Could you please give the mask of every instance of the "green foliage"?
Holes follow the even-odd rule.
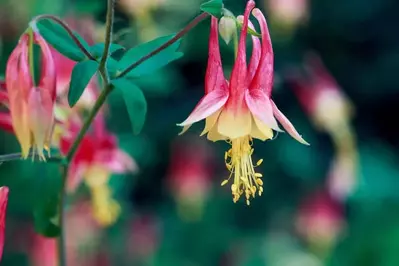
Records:
[[[123,96],[129,116],[132,125],[133,133],[138,135],[142,129],[144,124],[147,111],[147,103],[143,93],[138,86],[131,81],[124,78],[112,80],[112,84],[116,90],[121,92]]]
[[[78,63],[74,68],[72,72],[71,80],[68,95],[68,101],[70,106],[73,107],[77,102],[80,98],[91,79],[95,74],[98,69],[98,65],[99,65],[97,61],[90,60],[86,60]]]
[[[182,57],[183,53],[175,51],[179,48],[181,40],[178,40],[167,48],[158,53],[139,65],[127,74],[126,77],[134,78],[149,74],[165,66],[171,62],[178,59]],[[176,35],[167,35],[169,36],[164,36],[143,44],[137,46],[132,48],[128,51],[126,53],[118,63],[118,67],[120,71],[126,68],[133,63],[137,61],[144,56],[155,50],[173,38]]]
[[[93,57],[97,59],[101,58],[102,55],[104,50],[105,44],[103,43],[98,43],[90,47],[90,52],[93,56]],[[115,52],[126,49],[122,46],[121,45],[112,43],[110,46],[109,52],[111,56]]]
[[[200,7],[201,10],[210,14],[218,18],[222,16],[223,2],[223,0],[212,0],[202,4]]]
[[[61,179],[58,173],[58,167],[51,167],[47,166],[45,170],[40,172],[42,172],[40,178],[36,182],[35,191],[36,197],[34,209],[33,213],[34,217],[34,226],[36,231],[41,234],[47,237],[57,237],[60,232],[60,228],[58,225],[58,205],[60,193],[61,185]]]
[[[59,52],[65,56],[75,61],[81,61],[86,59],[85,55],[79,48],[64,28],[52,20],[48,19],[41,19],[37,24],[40,33],[47,42]],[[89,48],[89,46],[85,40],[78,34],[75,31],[74,34],[85,48]]]

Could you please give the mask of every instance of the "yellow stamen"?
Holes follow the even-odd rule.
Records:
[[[254,165],[251,157],[254,150],[252,147],[253,142],[250,136],[239,137],[228,142],[232,147],[225,154],[225,163],[227,168],[230,172],[230,177],[222,182],[222,186],[225,185],[233,176],[233,185],[232,183],[231,188],[234,204],[238,201],[241,196],[245,193],[246,204],[250,206],[250,197],[255,198],[257,190],[259,197],[263,191],[263,181],[261,180],[262,174],[255,172],[254,167],[258,166],[264,161],[261,159]]]

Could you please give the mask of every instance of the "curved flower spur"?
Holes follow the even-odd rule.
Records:
[[[273,83],[273,69],[274,61],[271,41],[265,17],[259,9],[254,9],[256,3],[251,0],[247,2],[244,16],[237,18],[243,21],[238,47],[237,57],[231,74],[230,81],[226,80],[223,73],[219,47],[217,18],[212,17],[209,44],[208,63],[205,80],[205,95],[200,101],[187,119],[179,125],[184,127],[181,135],[194,123],[206,118],[206,124],[201,136],[207,133],[207,138],[212,141],[225,140],[232,146],[225,154],[225,164],[230,173],[228,178],[222,182],[222,186],[226,184],[233,178],[233,183],[231,187],[234,202],[238,201],[241,195],[245,193],[246,203],[250,205],[250,198],[263,193],[263,187],[262,174],[255,172],[255,167],[262,163],[262,159],[254,164],[251,157],[254,150],[252,146],[254,138],[264,141],[273,138],[273,130],[281,131],[276,119],[291,136],[302,144],[309,145],[296,130],[292,124],[278,108],[271,98],[271,94]],[[256,37],[252,35],[253,47],[252,55],[248,67],[246,60],[246,42],[248,27],[253,25],[249,22],[250,11],[260,24],[262,37],[262,42]]]

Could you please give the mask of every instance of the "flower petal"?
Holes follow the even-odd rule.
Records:
[[[212,16],[211,23],[211,28],[208,49],[208,63],[206,72],[205,83],[205,94],[207,94],[211,91],[217,89],[227,89],[226,82],[223,72],[219,45],[218,22],[217,18]]]
[[[225,140],[228,138],[222,135],[218,132],[218,126],[217,124],[211,128],[207,135],[207,139],[214,142],[221,140]]]
[[[219,110],[210,116],[206,118],[205,127],[203,131],[200,135],[201,136],[202,136],[210,131],[215,125],[219,117],[222,110],[222,108],[219,109]]]
[[[268,139],[272,139],[273,137],[273,130],[258,119],[255,117],[251,118],[253,119],[251,133],[251,137],[264,141]]]
[[[255,74],[260,60],[261,54],[261,44],[259,38],[255,36],[252,36],[252,41],[253,45],[252,50],[252,54],[248,68],[247,82],[250,84],[250,83],[254,77]],[[245,17],[241,15],[237,17],[237,20],[243,23]],[[249,27],[253,30],[255,30],[254,26],[251,21],[248,21]]]
[[[225,104],[229,97],[228,91],[224,90],[217,90],[212,91],[206,95],[202,98],[188,118],[183,122],[177,125],[180,126],[187,126],[197,122],[211,115],[217,111]]]
[[[255,2],[251,0],[247,2],[247,3],[244,15],[243,23],[239,41],[238,48],[237,57],[232,70],[230,82],[230,93],[234,98],[236,94],[237,96],[242,95],[244,90],[247,86],[247,73],[246,50],[246,39],[247,35],[248,27],[249,16],[251,11],[255,6]]]
[[[247,107],[237,111],[227,108],[223,109],[218,120],[217,124],[218,132],[222,135],[228,137],[229,139],[233,139],[245,136],[251,134],[251,129],[252,121],[251,114]]]
[[[296,130],[295,128],[285,115],[280,111],[272,100],[270,100],[274,114],[277,119],[288,133],[295,139],[299,142],[305,145],[311,145],[307,142],[306,142]]]
[[[252,114],[266,125],[276,131],[283,131],[279,127],[277,122],[273,115],[273,111],[270,98],[266,94],[264,91],[258,89],[256,90],[246,91],[245,98],[248,107]]]
[[[11,117],[9,113],[6,113],[0,112],[0,128],[8,132],[14,133],[13,129]]]
[[[0,262],[2,257],[3,252],[5,237],[5,222],[6,212],[8,200],[8,195],[9,191],[8,187],[2,186],[4,187],[0,187]]]
[[[273,84],[273,78],[274,58],[271,39],[270,36],[266,20],[262,12],[258,9],[254,9],[252,13],[256,18],[261,26],[262,38],[262,53],[259,65],[253,80],[250,86],[250,89],[260,89],[266,92],[267,95],[270,96],[272,90]]]

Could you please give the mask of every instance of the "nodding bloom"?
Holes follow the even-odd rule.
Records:
[[[352,105],[347,97],[335,80],[325,67],[319,56],[312,52],[310,52],[306,55],[304,67],[308,74],[307,76],[298,75],[300,73],[291,72],[288,77],[288,81],[292,84],[293,91],[297,94],[299,101],[304,109],[312,119],[315,125],[321,130],[331,132],[346,126],[351,118],[353,111]]]
[[[227,184],[232,177],[234,182],[231,186],[234,202],[238,201],[241,195],[245,192],[246,202],[249,206],[251,196],[255,197],[257,191],[260,196],[263,191],[262,175],[255,172],[255,167],[261,165],[262,159],[254,164],[252,160],[252,154],[254,150],[252,146],[254,138],[264,141],[273,138],[273,130],[282,131],[277,124],[276,118],[291,136],[301,143],[308,144],[299,134],[291,123],[276,106],[271,97],[273,82],[273,52],[266,20],[260,9],[254,9],[256,2],[249,0],[247,4],[244,16],[239,18],[243,23],[239,41],[237,57],[229,81],[224,78],[219,47],[217,18],[212,17],[209,45],[208,63],[205,80],[205,95],[200,101],[187,119],[179,125],[184,127],[182,134],[194,123],[206,119],[205,128],[201,135],[207,134],[207,138],[212,141],[225,140],[232,146],[225,154],[226,167],[230,171],[230,175],[221,185]],[[252,56],[248,66],[246,58],[246,41],[248,26],[252,26],[249,21],[251,11],[261,26],[262,42],[256,37],[252,36],[253,46]]]
[[[1,187],[0,188],[0,260],[1,260],[3,252],[5,237],[5,222],[6,212],[8,200],[8,195],[9,191],[8,187],[3,187],[5,186]]]
[[[6,87],[8,94],[8,105],[11,116],[13,128],[22,150],[22,156],[27,159],[31,147],[39,155],[40,159],[45,160],[43,149],[49,150],[50,142],[54,124],[54,104],[56,96],[56,76],[53,58],[49,46],[41,35],[36,30],[28,29],[32,32],[27,32],[22,35],[17,46],[11,54],[8,60],[6,70]],[[33,76],[33,65],[31,65],[33,55],[30,49],[34,43],[40,47],[41,51],[41,75],[37,85],[35,84]]]
[[[93,214],[96,219],[101,225],[106,226],[114,223],[119,216],[120,212],[120,208],[119,204],[112,196],[112,192],[108,183],[110,178],[113,173],[118,173],[133,172],[137,170],[137,166],[133,159],[119,148],[116,137],[107,131],[104,124],[104,118],[101,111],[93,123],[93,130],[84,137],[75,155],[72,159],[69,172],[67,190],[72,193],[84,180],[92,195]],[[72,119],[68,121],[69,127],[60,140],[60,149],[63,154],[67,154],[82,125],[80,118]]]

